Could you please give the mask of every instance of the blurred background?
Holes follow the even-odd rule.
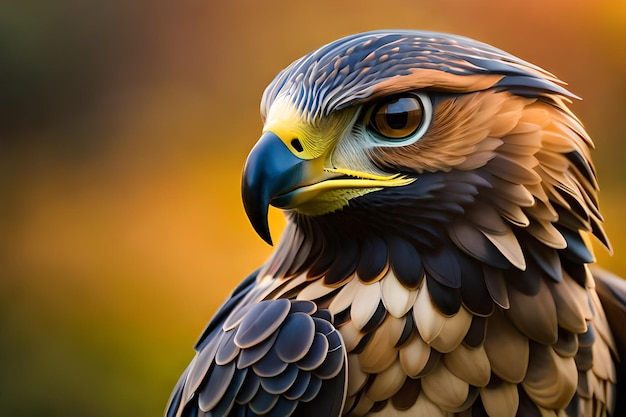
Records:
[[[160,416],[175,381],[193,355],[192,346],[213,312],[236,284],[268,257],[271,249],[255,236],[245,217],[239,195],[240,170],[261,129],[258,109],[261,93],[277,72],[295,59],[329,41],[354,32],[383,28],[415,28],[458,33],[488,42],[546,68],[569,83],[569,88],[585,100],[572,104],[598,145],[594,155],[602,186],[601,203],[616,254],[612,259],[601,247],[596,251],[601,264],[626,275],[625,203],[626,75],[626,2],[622,0],[526,0],[522,2],[442,0],[416,1],[387,0],[378,2],[321,0],[313,2],[232,0],[127,1],[58,0],[54,2],[25,1],[0,3],[0,278],[0,416]],[[281,214],[273,211],[271,221],[275,239],[282,228]]]

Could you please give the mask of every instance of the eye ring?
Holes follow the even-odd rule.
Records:
[[[421,93],[408,93],[385,98],[374,105],[368,113],[366,128],[380,145],[391,146],[404,146],[418,140],[426,131],[432,118],[432,105],[428,95]]]

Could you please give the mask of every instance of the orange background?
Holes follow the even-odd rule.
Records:
[[[271,249],[255,236],[244,215],[239,196],[240,169],[261,128],[258,109],[261,93],[277,72],[293,60],[327,42],[354,32],[383,28],[416,28],[458,33],[488,42],[548,69],[568,82],[571,90],[585,99],[572,105],[599,146],[594,154],[602,186],[601,203],[617,256],[611,258],[598,248],[601,263],[619,273],[626,274],[625,205],[626,73],[626,3],[622,0],[528,0],[513,3],[500,0],[354,1],[277,2],[189,0],[171,1],[100,1],[63,0],[52,2],[23,1],[0,5],[0,301],[0,416],[114,416],[118,417],[159,415],[179,375],[193,355],[191,347],[214,311],[233,286],[266,259]],[[271,213],[275,240],[282,226],[280,213]]]

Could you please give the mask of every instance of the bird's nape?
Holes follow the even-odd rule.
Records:
[[[168,405],[167,417],[272,415],[279,416],[553,416],[614,417],[624,414],[626,283],[591,266],[595,261],[587,237],[592,235],[609,248],[598,203],[598,183],[590,152],[594,144],[567,104],[576,97],[551,73],[496,48],[468,38],[433,32],[394,30],[356,34],[325,45],[289,65],[269,84],[262,98],[263,135],[248,157],[242,180],[243,205],[254,228],[266,242],[272,243],[266,215],[270,204],[285,211],[288,224],[271,258],[231,293],[196,344],[197,353],[177,385]]]

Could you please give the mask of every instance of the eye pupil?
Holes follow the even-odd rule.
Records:
[[[295,138],[291,140],[291,144],[294,149],[298,152],[303,152],[304,149],[303,146],[298,138]]]
[[[388,113],[384,115],[386,119],[386,124],[392,129],[398,130],[403,128],[407,125],[408,117],[408,113]]]
[[[371,115],[369,124],[369,128],[373,130],[379,135],[386,139],[393,140],[404,139],[414,134],[422,124],[424,116],[423,111],[423,104],[419,97],[414,95],[391,98],[377,105]]]

